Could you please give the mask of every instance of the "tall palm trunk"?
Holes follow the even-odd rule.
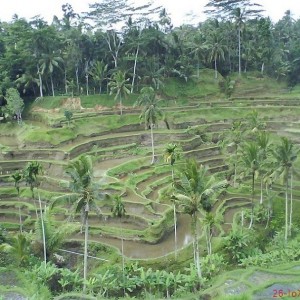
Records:
[[[173,209],[174,225],[174,246],[175,260],[177,260],[177,224],[176,209],[175,200],[174,202]]]
[[[151,164],[154,164],[155,158],[154,142],[153,129],[154,124],[150,124],[150,129],[151,141],[152,157]]]
[[[119,98],[120,112],[121,117],[123,114],[122,101],[122,97],[120,94]]]
[[[260,204],[263,204],[263,179],[261,176],[261,185],[260,189],[261,187],[260,196]]]
[[[216,57],[214,61],[215,69],[215,78],[216,80],[218,76],[217,65],[217,61]]]
[[[138,44],[135,55],[135,58],[133,72],[133,76],[131,88],[131,94],[133,93],[135,81],[136,75],[137,59],[138,58],[139,50],[140,45]]]
[[[86,94],[88,97],[89,93],[89,75],[87,74],[85,75],[86,79]]]
[[[77,93],[79,96],[80,92],[79,77],[79,68],[80,67],[76,66],[75,73],[76,79]]]
[[[42,230],[43,247],[44,260],[45,266],[46,268],[47,259],[46,242],[45,232],[44,221],[43,215],[41,202],[39,190],[38,193],[39,204],[40,212],[40,218]]]
[[[255,172],[252,172],[252,190],[251,205],[251,218],[249,226],[249,229],[252,228],[254,216],[254,192],[255,176]]]
[[[50,75],[50,80],[51,84],[52,96],[55,97],[54,86],[52,75],[51,73]]]
[[[122,227],[121,230],[121,244],[122,260],[122,267],[123,283],[123,294],[125,298],[125,292],[126,294],[125,287],[125,266],[124,251],[124,240],[122,231]]]
[[[19,205],[19,218],[20,230],[21,235],[22,233],[22,219],[21,208]]]
[[[37,64],[37,70],[38,70],[37,74],[38,72],[39,82],[40,96],[42,99],[43,95],[43,85],[42,78],[40,70],[40,68]]]
[[[175,260],[177,260],[177,224],[176,207],[176,203],[174,199],[173,210],[174,226],[174,250]],[[171,165],[171,169],[172,181],[174,184],[174,167],[175,166]]]
[[[293,205],[293,195],[292,191],[293,185],[293,176],[292,171],[291,169],[291,174],[290,191],[290,204],[289,221],[289,230],[288,235],[291,236],[292,225],[292,221]]]
[[[287,243],[288,233],[288,174],[287,176],[286,183],[285,200],[285,243]]]
[[[241,74],[241,30],[239,26],[238,31],[238,52],[239,66],[238,65],[239,69],[239,77]]]
[[[84,293],[86,289],[87,275],[87,267],[88,249],[88,228],[89,230],[88,222],[88,218],[89,208],[87,203],[85,210],[85,231],[84,248],[84,270],[83,287],[83,291]]]
[[[201,267],[200,263],[199,246],[197,232],[197,216],[195,212],[192,216],[192,224],[194,236],[194,240],[193,244],[194,248],[194,262],[197,272],[198,277],[199,279],[202,278]]]

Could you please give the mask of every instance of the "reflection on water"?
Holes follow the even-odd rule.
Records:
[[[174,230],[168,233],[159,243],[154,245],[143,243],[138,241],[124,240],[124,255],[129,258],[140,259],[154,258],[163,256],[168,254],[174,251],[175,244],[174,239]],[[192,238],[190,225],[191,221],[189,215],[179,215],[177,222],[177,249],[183,248],[192,241]],[[99,236],[100,237],[91,236],[89,241],[96,241],[104,243],[113,246],[117,248],[121,251],[121,240],[109,237],[105,237]]]
[[[183,246],[184,245],[185,246],[192,242],[193,239],[191,235],[187,234],[186,234],[184,238]]]

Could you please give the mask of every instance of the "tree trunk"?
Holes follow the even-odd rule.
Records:
[[[154,124],[150,124],[150,127],[151,141],[152,157],[151,164],[154,164],[155,158],[154,142],[153,129]]]
[[[88,223],[88,214],[89,210],[88,205],[87,206],[85,209],[85,231],[84,248],[84,269],[83,288],[83,292],[87,291],[86,290],[87,274],[87,267],[88,249],[88,228],[89,230]]]
[[[39,66],[37,64],[37,68],[38,72],[37,71],[39,78],[39,85],[40,93],[40,97],[43,98],[43,88],[42,77],[41,75]]]
[[[252,172],[252,190],[251,205],[251,218],[249,226],[249,229],[252,228],[254,216],[254,190],[255,172]]]
[[[52,96],[55,97],[54,88],[53,80],[52,75],[51,73],[50,75],[50,79],[52,92]]]
[[[264,70],[264,61],[261,66],[261,73],[263,76]]]
[[[39,192],[38,190],[38,195],[40,211],[40,216],[42,231],[43,246],[44,260],[45,266],[46,268],[47,259],[46,242],[45,232],[44,223],[42,208],[40,196]]]
[[[285,243],[287,243],[288,233],[288,178],[287,176],[286,183],[285,200],[285,234],[284,239],[285,237]]]
[[[194,233],[194,244],[193,242],[194,248],[194,262],[197,272],[199,280],[201,277],[202,279],[201,267],[200,263],[199,246],[197,234],[197,216],[195,212],[192,216],[192,225]]]
[[[19,205],[19,217],[20,231],[21,235],[22,233],[22,217],[21,212],[21,208]]]
[[[176,208],[175,199],[174,201],[173,209],[174,223],[174,248],[175,260],[177,260],[177,221],[176,212]]]
[[[89,78],[88,74],[85,75],[86,79],[86,94],[88,97],[89,93]]]
[[[290,204],[289,221],[289,230],[288,235],[291,236],[292,226],[292,220],[293,204],[293,196],[292,192],[293,184],[293,176],[292,171],[291,169],[291,174],[290,191]]]
[[[131,88],[131,94],[133,93],[135,81],[136,75],[137,57],[138,59],[139,47],[140,45],[138,44],[135,56],[135,58],[133,72],[133,76]]]
[[[121,236],[122,234],[121,240],[121,244],[122,260],[122,267],[123,283],[123,296],[125,297],[126,292],[125,289],[125,267],[124,252],[124,241],[122,232],[122,228],[121,231]]]
[[[78,96],[80,93],[79,78],[79,70],[77,65],[75,71],[76,78],[77,92]]]
[[[261,187],[260,200],[260,204],[263,204],[263,179],[261,176]]]
[[[119,99],[120,111],[120,112],[121,117],[123,113],[122,104],[122,97],[121,95]]]
[[[216,80],[218,76],[217,65],[217,61],[216,57],[214,61],[215,69],[215,78]]]
[[[238,51],[239,67],[239,77],[241,74],[241,30],[242,29],[238,28]]]
[[[66,96],[68,94],[68,90],[67,77],[67,73],[65,68],[64,72],[64,76],[65,86],[65,90]]]

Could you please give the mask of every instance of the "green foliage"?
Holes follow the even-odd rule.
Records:
[[[253,246],[253,239],[251,235],[251,231],[243,231],[240,229],[232,229],[234,230],[230,231],[229,235],[224,238],[224,251],[227,257],[227,260],[231,263],[235,264],[240,263],[240,261],[248,256],[253,250],[255,246],[254,244]]]
[[[71,111],[67,110],[65,110],[64,113],[64,115],[66,119],[68,122],[69,125],[70,123],[70,122],[73,116],[73,113]]]
[[[32,269],[25,271],[27,277],[31,282],[36,283],[40,287],[44,286],[48,288],[52,293],[57,294],[63,291],[72,291],[77,290],[81,287],[82,283],[82,279],[80,278],[80,274],[78,270],[72,271],[68,269],[58,268],[53,264],[49,262],[45,265],[44,261],[43,263],[34,265]]]
[[[219,87],[222,93],[223,92],[226,96],[228,98],[230,98],[232,95],[234,91],[236,85],[236,81],[231,79],[228,75],[224,80],[219,81]]]
[[[261,253],[257,255],[246,257],[241,259],[240,261],[240,265],[247,268],[248,267],[252,266],[267,267],[274,266],[274,262],[276,262],[276,264],[288,262],[297,261],[300,259],[300,251],[298,241],[294,241],[288,245],[283,248],[276,249],[274,250],[270,250],[266,253]],[[283,235],[280,235],[281,240],[284,241],[284,239]]]
[[[12,88],[9,88],[6,92],[6,96],[5,98],[7,102],[6,107],[5,105],[5,110],[9,116],[10,115],[12,118],[15,114],[19,124],[22,120],[22,112],[24,108],[24,104],[23,99],[22,100],[19,93],[16,89]]]
[[[227,264],[224,258],[221,254],[216,253],[214,254],[208,255],[204,257],[201,259],[203,274],[204,277],[208,279],[212,279],[216,277],[216,275],[220,274],[225,269]]]

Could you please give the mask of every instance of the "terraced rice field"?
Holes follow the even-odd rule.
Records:
[[[297,113],[300,101],[296,99],[287,100],[277,99],[254,99],[237,98],[232,101],[206,101],[187,107],[173,107],[169,109],[171,129],[166,131],[161,124],[154,131],[156,162],[151,166],[151,146],[150,135],[138,122],[138,110],[125,110],[125,115],[136,115],[137,124],[120,126],[116,124],[113,130],[101,129],[90,135],[80,135],[70,140],[53,145],[45,142],[23,142],[13,136],[0,134],[0,143],[7,147],[0,156],[0,222],[13,231],[19,228],[20,219],[25,229],[31,229],[36,219],[36,202],[31,198],[29,188],[23,185],[19,197],[9,176],[16,171],[24,168],[28,161],[37,160],[42,164],[44,171],[39,189],[43,205],[49,205],[56,196],[69,192],[60,181],[69,179],[64,172],[64,168],[70,160],[84,153],[95,154],[94,172],[96,180],[104,181],[104,190],[109,193],[120,193],[123,197],[127,214],[120,222],[110,216],[111,203],[98,201],[102,212],[101,218],[91,212],[90,223],[91,227],[90,240],[96,243],[103,243],[119,249],[121,247],[120,238],[124,238],[124,253],[126,257],[143,259],[163,256],[172,252],[174,248],[174,237],[173,210],[171,200],[165,192],[171,183],[171,167],[162,160],[162,154],[167,143],[171,142],[182,146],[184,156],[196,158],[201,164],[206,165],[212,174],[221,175],[228,169],[227,161],[219,146],[219,138],[230,128],[232,120],[242,118],[254,107],[264,119],[269,131],[292,138],[295,143],[300,144],[299,132],[300,128]],[[229,231],[236,215],[250,207],[250,194],[237,195],[228,192],[215,202],[213,209],[223,216],[223,231]],[[178,248],[186,247],[191,241],[190,224],[189,216],[178,214]],[[69,208],[66,206],[55,209],[55,217],[58,222],[64,222],[70,218]],[[95,118],[103,115],[107,118],[116,118],[113,112],[98,112],[92,115],[82,113],[72,121],[76,123],[83,118]],[[300,185],[295,178],[295,201],[300,202]],[[51,126],[64,130],[67,125],[63,121]],[[83,240],[83,235],[75,233],[70,240]],[[259,201],[260,193],[256,193],[255,201]],[[81,218],[77,217],[74,221],[79,222]],[[181,165],[180,159],[176,164]]]

